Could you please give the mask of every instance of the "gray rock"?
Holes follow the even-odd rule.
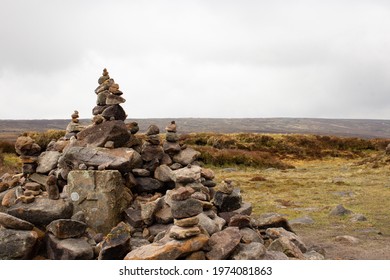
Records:
[[[123,222],[120,222],[117,226],[113,228],[110,232],[104,239],[102,243],[101,250],[98,257],[99,260],[122,260],[130,250],[130,245],[131,231],[130,226]]]
[[[280,215],[276,213],[271,213],[267,214],[264,214],[257,218],[252,220],[252,226],[253,226],[258,229],[277,228],[281,227],[288,231],[293,232],[294,232],[291,227],[287,219]]]
[[[105,109],[106,109],[110,106],[108,105],[98,105],[94,107],[92,111],[92,113],[94,116],[99,115],[101,115]]]
[[[141,215],[142,221],[143,219],[144,224],[149,225],[151,225],[154,221],[154,213],[161,209],[163,204],[163,200],[160,198],[159,198],[153,201],[143,202],[145,203],[140,203]]]
[[[133,175],[137,176],[138,177],[149,177],[150,175],[150,171],[146,169],[140,168],[136,168],[138,169],[133,169],[132,171]]]
[[[191,237],[199,235],[201,232],[201,230],[196,226],[188,227],[184,227],[173,225],[175,226],[172,226],[169,232],[169,237],[179,240],[187,239]]]
[[[162,182],[168,182],[173,181],[174,175],[173,171],[166,165],[161,165],[157,167],[154,173],[154,178]]]
[[[106,91],[101,91],[97,96],[97,100],[96,102],[98,106],[103,106],[107,104],[106,101],[107,97],[110,95],[109,91],[105,90]],[[99,115],[101,113],[100,111]]]
[[[242,237],[241,239],[241,243],[249,244],[250,243],[255,242],[264,244],[264,242],[260,234],[256,231],[250,228],[247,227],[245,228],[240,229],[240,233]]]
[[[173,160],[173,161],[181,164],[184,166],[185,166],[192,163],[200,156],[200,152],[197,151],[191,148],[187,148],[185,149],[180,151],[178,154],[174,155]]]
[[[178,141],[179,139],[178,135],[174,132],[167,132],[166,135],[166,139],[167,141],[172,143],[172,142],[174,143]]]
[[[140,177],[135,179],[137,183],[136,188],[139,193],[146,192],[154,192],[162,188],[162,186],[163,186],[161,182],[155,179],[148,177]]]
[[[218,191],[215,193],[213,201],[214,205],[222,212],[230,212],[239,209],[241,206],[242,199],[241,197],[240,190],[238,189],[234,189],[232,193],[228,195],[222,192]]]
[[[233,252],[239,244],[241,239],[241,235],[238,228],[234,227],[229,227],[221,231],[213,234],[210,238],[208,244],[211,249],[210,251],[206,253],[206,258],[210,260],[223,260],[228,258]]]
[[[129,208],[124,211],[126,221],[133,227],[136,228],[141,228],[144,224],[144,222],[141,215],[141,211],[142,210],[138,209]]]
[[[358,238],[352,236],[346,235],[342,235],[344,236],[337,236],[335,237],[335,241],[340,242],[346,243],[348,244],[355,245],[361,242],[360,241]]]
[[[164,224],[168,224],[173,222],[173,218],[172,213],[170,207],[166,204],[164,204],[162,208],[158,210],[155,214],[155,219],[157,223]]]
[[[80,238],[58,239],[53,234],[48,234],[46,248],[47,246],[47,254],[49,259],[56,260],[91,260],[94,256],[94,252],[92,246],[84,239]]]
[[[28,222],[8,214],[0,212],[0,225],[4,227],[9,229],[22,230],[32,230],[34,226],[34,225]]]
[[[50,172],[53,169],[57,167],[58,159],[60,158],[61,154],[60,152],[54,151],[46,151],[48,152],[43,152],[38,158],[38,163],[37,172],[45,174]]]
[[[296,244],[294,244],[288,237],[282,236],[273,241],[269,246],[268,249],[270,251],[277,251],[281,252],[285,254],[289,257],[303,260],[305,258],[303,254]]]
[[[159,162],[163,157],[164,156],[164,152],[161,146],[157,145],[153,145],[147,142],[142,146],[141,153],[142,160],[147,161],[145,162],[155,161]]]
[[[236,227],[240,228],[249,227],[250,225],[251,220],[249,216],[247,215],[235,214],[230,220],[228,224],[228,226],[232,227]]]
[[[172,202],[171,209],[173,218],[178,219],[186,218],[195,216],[199,214],[203,211],[203,208],[202,203],[198,200],[191,198],[188,199],[180,201],[177,201],[173,200]]]
[[[12,206],[7,210],[7,213],[14,216],[27,221],[35,225],[39,225],[46,226],[51,222],[58,219],[66,219],[71,217],[73,212],[73,206],[71,202],[67,200],[62,199],[56,200],[52,200],[47,198],[41,197],[36,197],[34,202],[29,204],[19,203]]]
[[[345,208],[343,205],[340,204],[338,205],[334,208],[333,208],[329,214],[331,216],[341,216],[348,215],[354,213],[350,210]]]
[[[186,167],[173,171],[174,176],[173,177],[174,181],[177,183],[187,184],[190,183],[200,180],[201,176],[201,168],[198,166],[193,165],[189,167]]]
[[[204,213],[201,213],[198,215],[197,216],[199,220],[198,224],[207,231],[207,232],[210,236],[215,233],[221,230],[214,220],[209,217]]]
[[[265,232],[270,238],[274,240],[279,238],[281,237],[285,237],[295,244],[300,250],[304,254],[307,250],[306,246],[303,242],[296,234],[286,230],[283,228],[267,228]]]
[[[15,143],[15,149],[17,154],[24,156],[36,156],[40,154],[41,149],[39,145],[35,143],[35,142],[31,137],[27,136],[22,136],[18,137]]]
[[[126,198],[126,189],[120,173],[114,170],[96,171],[84,170],[86,171],[71,171],[68,176],[68,187],[66,188],[66,192],[73,202],[75,212],[83,211],[87,221],[87,225],[98,232],[106,234],[116,225],[121,221],[121,215],[125,208],[126,210],[129,203]]]
[[[126,126],[123,121],[117,120],[115,121],[111,121],[103,122],[100,124],[89,127],[85,129],[81,132],[77,134],[77,138],[80,146],[84,146],[103,147],[107,141],[112,141],[115,143],[115,147],[121,147],[128,142],[130,138],[130,134],[128,131]],[[106,108],[104,112],[105,112],[110,108]]]
[[[358,222],[367,221],[367,218],[362,214],[355,214],[351,217],[350,221],[353,222]]]
[[[125,103],[126,101],[123,97],[116,95],[112,94],[108,94],[110,95],[107,95],[106,102],[107,105],[113,105]]]
[[[46,228],[46,230],[52,233],[56,238],[63,239],[70,238],[79,237],[83,235],[86,229],[87,225],[83,222],[78,221],[70,219],[60,219],[58,220],[52,221]]]
[[[231,257],[231,259],[236,260],[257,260],[264,256],[266,252],[266,247],[261,243],[255,242],[251,242],[253,243],[246,244],[240,243],[234,252]]]
[[[107,120],[114,120],[125,121],[127,117],[127,116],[123,108],[118,104],[114,105],[111,105],[106,108],[102,113],[101,115]]]
[[[30,231],[10,229],[2,228],[0,225],[0,260],[2,260],[31,259],[34,248],[38,239],[38,234],[34,231]]]
[[[156,135],[160,133],[160,132],[159,128],[155,125],[154,126],[153,124],[149,126],[146,132],[146,135]]]

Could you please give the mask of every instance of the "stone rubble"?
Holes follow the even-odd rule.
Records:
[[[122,106],[126,101],[119,86],[104,68],[95,92],[97,98],[95,106],[92,110],[93,118],[91,124],[85,127],[79,124],[79,113],[74,110],[64,138],[50,143],[44,152],[30,137],[22,136],[17,139],[15,147],[22,160],[23,165],[21,175],[3,175],[0,180],[0,259],[123,259],[127,260],[140,259],[166,260],[171,259],[213,260],[228,259],[323,259],[323,255],[314,251],[307,251],[306,246],[293,231],[287,220],[279,215],[271,214],[256,218],[251,217],[252,207],[249,203],[243,202],[240,190],[233,181],[226,179],[218,184],[214,180],[215,176],[212,170],[201,166],[198,160],[200,152],[181,144],[176,122],[172,121],[165,127],[165,134],[160,133],[160,129],[152,123],[144,135],[138,135],[139,129],[137,122],[126,122],[127,115]]]

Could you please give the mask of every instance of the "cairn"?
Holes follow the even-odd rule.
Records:
[[[97,103],[93,110],[93,124],[80,130],[78,111],[73,113],[64,138],[51,142],[45,152],[30,137],[24,136],[17,138],[15,147],[23,162],[22,174],[12,176],[0,176],[0,259],[30,259],[37,258],[60,259],[222,259],[265,259],[312,258],[313,254],[304,255],[307,249],[294,233],[284,217],[272,215],[257,219],[251,218],[252,205],[243,201],[239,189],[232,180],[225,179],[218,184],[214,181],[215,175],[211,169],[203,167],[199,160],[200,152],[180,143],[176,121],[171,121],[165,128],[165,135],[161,134],[158,126],[151,124],[144,135],[138,135],[139,127],[137,122],[125,123],[126,113],[121,106],[125,101],[123,93],[105,68],[96,88]]]
[[[127,101],[121,96],[123,92],[119,90],[119,84],[115,83],[114,79],[110,78],[109,74],[106,68],[104,68],[102,76],[98,80],[99,86],[95,90],[97,97],[96,105],[93,109],[92,112],[94,116],[94,123],[98,124],[104,121],[117,120],[126,121],[127,116],[124,109],[119,105]]]

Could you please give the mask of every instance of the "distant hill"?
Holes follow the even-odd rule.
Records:
[[[350,137],[369,138],[390,138],[390,120],[341,119],[296,118],[235,118],[231,119],[223,118],[176,118],[175,120],[178,125],[178,133],[204,132],[227,133],[283,133],[329,135]],[[0,120],[0,139],[5,140],[13,140],[20,134],[26,131],[44,131],[50,129],[60,129],[64,130],[69,122],[69,120],[57,119],[52,120]],[[156,124],[163,133],[165,127],[172,119],[162,118],[160,119],[129,119],[128,122],[135,121],[139,123],[141,133],[145,131],[150,124]],[[79,120],[84,124],[89,124],[91,120]]]

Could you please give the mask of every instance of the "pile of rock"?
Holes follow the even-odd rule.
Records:
[[[305,255],[308,250],[292,230],[285,218],[273,215],[256,219],[251,218],[251,204],[243,202],[239,188],[230,180],[226,179],[218,184],[214,180],[214,171],[201,166],[198,160],[200,153],[180,143],[176,124],[173,120],[166,128],[166,136],[162,136],[157,126],[151,124],[144,135],[137,135],[139,128],[136,122],[125,123],[126,115],[120,104],[124,102],[119,87],[104,68],[97,90],[97,104],[93,110],[94,118],[92,124],[77,132],[74,125],[78,123],[78,112],[74,113],[65,138],[50,143],[45,152],[29,137],[20,137],[15,145],[23,161],[23,173],[14,176],[5,175],[0,178],[0,259],[27,259],[38,258],[61,259],[254,259],[321,258],[313,253]]]

